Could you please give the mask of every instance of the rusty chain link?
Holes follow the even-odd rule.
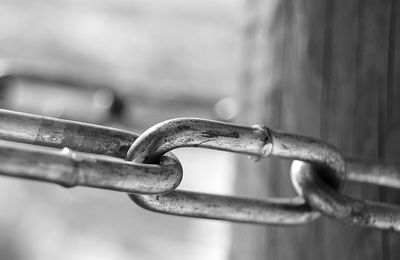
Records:
[[[346,181],[369,183],[396,188],[400,188],[400,169],[395,165],[349,160],[345,160],[335,147],[323,141],[313,138],[279,132],[262,126],[247,127],[200,119],[187,118],[168,120],[152,127],[139,136],[133,133],[106,127],[4,110],[0,110],[0,174],[15,177],[33,179],[60,184],[66,187],[71,187],[79,185],[126,192],[132,200],[142,207],[154,211],[176,215],[250,223],[285,225],[303,224],[314,220],[322,214],[353,224],[385,229],[400,230],[400,206],[354,199],[339,193]],[[206,194],[189,191],[175,190],[182,179],[182,168],[180,162],[170,151],[182,147],[195,147],[233,152],[247,155],[259,159],[269,157],[275,157],[294,160],[290,171],[293,185],[299,196],[294,198],[275,198],[255,199]]]

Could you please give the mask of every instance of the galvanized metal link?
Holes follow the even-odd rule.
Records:
[[[339,189],[344,178],[344,162],[339,152],[332,146],[324,142],[311,138],[276,132],[266,127],[246,127],[199,119],[183,118],[163,122],[152,127],[143,133],[133,144],[128,153],[128,159],[135,162],[148,163],[156,163],[164,153],[180,147],[199,147],[239,153],[258,158],[273,156],[290,159],[297,159],[317,164],[327,170],[321,172],[321,177],[329,182],[335,189]],[[302,198],[254,200],[182,191],[173,191],[164,195],[149,195],[129,194],[130,198],[139,205],[149,210],[176,215],[243,222],[247,223],[274,224],[286,225],[308,223],[320,215],[305,204]]]
[[[0,139],[8,141],[0,141],[0,174],[15,177],[33,179],[60,184],[67,187],[71,187],[80,185],[126,192],[135,192],[147,194],[162,193],[172,190],[178,186],[182,178],[182,167],[174,155],[168,154],[162,157],[158,164],[152,165],[128,162],[124,160],[128,149],[133,142],[137,138],[137,134],[121,130],[65,120],[51,118],[4,110],[0,110]]]
[[[345,181],[369,183],[391,187],[400,188],[400,166],[387,164],[352,160],[344,161],[340,153],[328,143],[313,138],[278,132],[262,126],[247,127],[200,119],[186,118],[169,120],[156,125],[146,131],[141,135],[112,128],[4,110],[0,110],[0,175],[39,180],[59,184],[66,187],[85,186],[127,192],[130,198],[140,206],[150,210],[169,214],[202,218],[261,224],[290,225],[303,224],[314,220],[323,214],[349,223],[370,227],[400,231],[400,206],[350,198],[339,192]],[[291,169],[292,184],[300,196],[293,198],[274,198],[256,199],[233,197],[178,190],[174,190],[179,184],[182,178],[182,168],[180,162],[170,151],[182,147],[195,147],[213,149],[244,154],[259,159],[272,156],[294,160]]]
[[[328,216],[338,219],[347,223],[368,227],[373,227],[381,229],[388,229],[400,231],[400,206],[391,204],[364,200],[365,199],[355,199],[337,192],[319,178],[320,169],[309,163],[298,161],[293,161],[291,169],[291,177],[293,185],[298,193],[303,196],[310,206]],[[352,160],[347,163],[348,178],[352,181],[368,183],[391,187],[400,188],[399,182],[400,178],[400,168],[393,165],[378,163],[368,163]]]

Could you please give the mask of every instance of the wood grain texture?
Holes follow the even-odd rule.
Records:
[[[247,47],[244,52],[246,64],[243,69],[242,113],[238,123],[247,124],[262,123],[285,131],[320,137],[334,144],[346,155],[368,159],[383,159],[398,160],[400,137],[399,121],[400,80],[399,19],[395,19],[400,13],[396,0],[378,1],[369,0],[329,1],[301,0],[266,1],[252,1],[248,11],[252,18],[252,36],[245,39]],[[324,218],[309,225],[295,228],[235,225],[231,259],[399,259],[399,238],[397,234],[345,225],[335,220]],[[270,196],[290,196],[294,194],[289,178],[289,163],[276,160],[271,160],[255,163],[239,158],[238,193],[247,195]],[[378,188],[370,185],[348,184],[343,192],[352,196],[378,200],[383,196]],[[400,202],[400,192],[384,191],[384,197],[391,201]]]
[[[380,141],[384,143],[381,146],[381,152],[380,156],[382,160],[393,161],[399,161],[400,130],[399,126],[400,120],[400,112],[399,108],[400,94],[400,45],[399,47],[400,41],[400,5],[398,0],[392,0],[388,2],[389,15],[387,17],[389,25],[388,32],[387,52],[386,83],[386,88],[384,92],[385,96],[380,99],[386,101],[381,104],[384,116],[384,128],[382,132],[381,130]],[[383,238],[384,254],[383,254],[386,259],[400,259],[400,249],[398,246],[400,243],[400,234],[392,232],[384,234]],[[381,190],[382,199],[385,201],[398,204],[400,203],[400,197],[399,192],[391,189]]]

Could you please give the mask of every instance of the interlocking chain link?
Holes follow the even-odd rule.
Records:
[[[153,126],[141,135],[117,129],[70,121],[27,114],[4,110],[0,110],[0,174],[15,177],[33,179],[60,184],[66,187],[71,187],[79,185],[128,192],[130,198],[139,205],[149,210],[176,215],[250,223],[285,225],[303,224],[314,220],[323,214],[353,224],[385,229],[400,230],[400,206],[353,199],[339,192],[346,181],[369,183],[391,187],[400,188],[400,168],[395,165],[349,160],[344,160],[341,154],[331,145],[318,139],[280,132],[261,126],[247,127],[200,119],[186,118],[169,120]],[[195,147],[220,150],[248,155],[255,158],[275,157],[294,160],[291,169],[292,184],[300,196],[293,198],[274,198],[256,199],[233,197],[176,190],[182,178],[182,168],[180,162],[170,151],[182,147]]]
[[[0,141],[0,172],[4,175],[27,178],[57,183],[67,187],[71,187],[79,185],[128,192],[138,192],[146,194],[161,193],[171,190],[178,186],[182,178],[182,168],[176,157],[171,154],[165,154],[158,164],[147,165],[130,162],[123,160],[129,147],[138,136],[133,133],[111,128],[76,122],[32,115],[4,110],[0,110],[0,139],[19,143]],[[38,145],[47,147],[37,147]]]
[[[340,155],[333,147],[326,143],[312,139],[299,136],[274,132],[270,129],[258,126],[252,127],[246,127],[205,120],[184,118],[166,121],[152,127],[139,136],[128,152],[128,159],[135,162],[150,163],[157,162],[158,158],[167,152],[180,147],[199,147],[240,153],[258,158],[271,156],[315,162],[330,170],[321,172],[325,178],[330,180],[337,189],[344,176],[344,162]],[[319,215],[310,209],[300,197],[291,199],[271,199],[260,201],[242,200],[244,199],[181,191],[174,191],[165,195],[143,195],[131,194],[130,198],[144,208],[151,210],[170,214],[244,222],[249,223],[272,224],[297,224],[309,222]]]
[[[302,195],[310,206],[327,215],[348,223],[369,227],[374,227],[382,229],[392,229],[400,232],[400,206],[389,204],[351,198],[342,194],[337,192],[328,185],[317,176],[319,170],[311,164],[299,161],[296,161],[292,163],[291,174],[293,184],[297,192]],[[388,181],[378,183],[380,184],[387,185]],[[377,167],[382,170],[387,168],[379,166]]]

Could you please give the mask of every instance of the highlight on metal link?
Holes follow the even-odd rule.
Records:
[[[297,192],[302,195],[310,206],[326,215],[348,223],[368,227],[373,227],[381,229],[391,229],[396,231],[400,231],[400,206],[386,203],[370,201],[361,199],[355,199],[340,193],[333,189],[318,177],[318,172],[322,170],[308,163],[299,161],[293,161],[291,169],[291,176],[293,184]],[[399,181],[400,178],[399,169],[392,165],[388,165],[376,163],[368,163],[352,160],[347,163],[348,180],[355,182],[359,182],[370,183],[390,187],[400,188]]]
[[[171,190],[178,186],[182,178],[182,167],[174,155],[166,154],[159,163],[150,165],[134,163],[123,160],[130,145],[137,138],[136,134],[121,130],[65,120],[51,118],[3,110],[0,110],[0,139],[4,140],[0,142],[0,174],[15,177],[33,179],[60,184],[67,187],[71,187],[79,185],[126,192],[138,192],[146,194],[161,193]]]
[[[143,163],[154,163],[165,153],[180,147],[199,147],[239,153],[258,158],[273,156],[282,158],[303,160],[315,163],[328,170],[320,173],[336,190],[341,187],[344,176],[344,161],[335,148],[325,142],[310,138],[294,135],[275,132],[268,128],[259,126],[247,127],[200,119],[183,118],[166,121],[156,125],[144,132],[133,144],[128,153],[128,160]],[[173,191],[164,195],[149,195],[129,194],[130,198],[139,205],[147,209],[163,213],[195,217],[226,220],[249,223],[290,225],[308,223],[320,215],[308,206],[301,197],[284,199],[270,198],[262,200],[255,200],[182,191]]]
[[[175,215],[248,223],[282,225],[295,225],[308,223],[324,215],[352,224],[370,227],[400,231],[400,206],[351,198],[341,193],[341,189],[346,182],[368,183],[400,189],[400,169],[399,165],[348,159],[344,159],[338,150],[327,142],[313,138],[280,132],[261,126],[248,127],[201,119],[187,118],[173,119],[155,125],[140,135],[130,132],[107,127],[4,110],[0,110],[0,175],[36,180],[58,184],[66,187],[83,186],[126,192],[135,203],[148,210]],[[183,172],[180,162],[170,151],[183,147],[194,147],[218,150],[243,154],[258,159],[273,157],[294,160],[290,172],[293,186],[300,196],[290,198],[244,198],[201,193],[190,191],[176,190],[182,178]],[[274,172],[265,174],[290,174]]]

